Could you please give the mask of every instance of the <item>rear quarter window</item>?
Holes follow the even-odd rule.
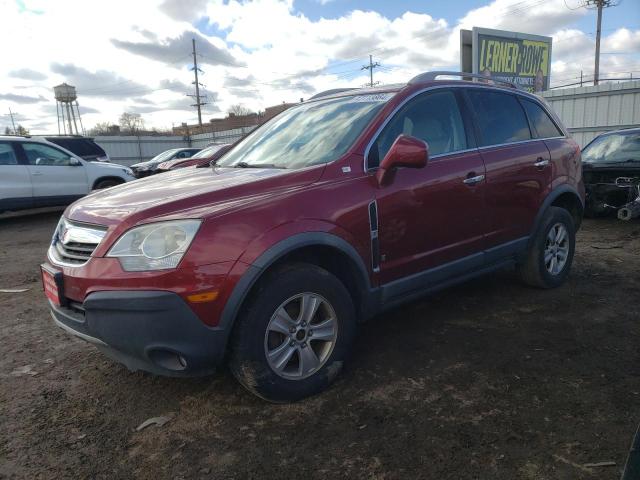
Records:
[[[525,112],[515,96],[507,93],[478,89],[469,89],[468,94],[481,135],[481,146],[487,146],[505,144],[528,140],[532,138]]]
[[[51,137],[46,139],[64,148],[79,156],[105,156],[105,151],[92,140],[85,138],[61,138]]]
[[[533,101],[522,99],[522,103],[526,111],[533,128],[538,138],[549,138],[563,136],[563,134],[555,124],[553,121],[542,107]]]

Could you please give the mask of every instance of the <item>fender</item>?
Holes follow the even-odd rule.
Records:
[[[561,184],[552,190],[547,196],[543,202],[536,215],[531,233],[529,237],[529,245],[532,240],[542,221],[543,216],[546,211],[559,196],[565,193],[571,193],[577,198],[584,209],[584,200],[575,188],[569,184]]]
[[[237,315],[248,293],[265,270],[279,259],[291,252],[300,248],[311,246],[326,246],[338,249],[352,260],[358,271],[358,276],[366,295],[371,289],[369,274],[362,259],[355,248],[345,240],[338,236],[330,233],[317,231],[300,233],[289,237],[273,245],[247,266],[246,270],[234,287],[227,300],[220,319],[219,327],[225,330],[229,333]]]

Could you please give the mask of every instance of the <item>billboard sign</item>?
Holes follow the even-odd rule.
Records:
[[[549,89],[549,81],[551,57],[552,38],[535,35],[474,27],[472,31],[461,32],[461,54],[462,70],[467,72],[470,66],[472,73],[480,74],[514,83],[524,90],[531,92],[540,92]],[[471,39],[471,49],[467,43]]]

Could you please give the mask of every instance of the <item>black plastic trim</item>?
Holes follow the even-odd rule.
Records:
[[[358,272],[358,279],[361,283],[363,292],[371,292],[371,287],[369,274],[362,259],[353,246],[338,236],[324,232],[307,232],[294,235],[272,246],[252,263],[236,285],[227,301],[221,316],[219,326],[229,332],[247,295],[260,276],[268,267],[287,254],[301,248],[312,246],[327,246],[335,248],[348,256],[356,267]],[[370,309],[367,304],[360,310],[367,313]]]
[[[97,340],[93,343],[103,343],[100,349],[132,370],[142,370],[169,376],[194,376],[212,373],[224,357],[228,333],[217,327],[209,327],[202,322],[180,296],[172,292],[160,291],[101,291],[89,294],[83,303],[84,315],[79,311],[50,304],[52,315],[66,330],[77,334],[80,338]],[[184,367],[175,362],[176,368],[165,368],[172,363],[164,360],[170,356],[181,357],[186,361]]]

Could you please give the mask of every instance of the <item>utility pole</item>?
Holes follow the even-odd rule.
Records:
[[[595,51],[594,74],[594,78],[593,82],[595,86],[599,84],[599,74],[600,52],[601,28],[603,9],[608,7],[617,6],[620,2],[620,0],[582,0],[582,7],[593,9],[597,9],[597,18],[596,41]]]
[[[17,134],[17,132],[14,119],[13,113],[9,106],[9,113],[11,120],[13,128],[13,132],[15,136]]]
[[[373,77],[373,69],[381,65],[377,61],[374,65],[372,58],[372,55],[369,55],[369,60],[370,58],[369,65],[362,66],[361,70],[369,70],[370,76],[370,82],[369,86],[372,87],[374,86]]]
[[[596,0],[597,6],[597,20],[596,43],[594,73],[594,85],[599,85],[599,71],[600,49],[601,29],[603,5],[606,0]]]
[[[192,41],[193,68],[195,79],[193,83],[195,86],[195,95],[191,94],[186,96],[194,97],[196,102],[197,103],[190,105],[197,107],[198,117],[198,123],[201,128],[202,124],[202,118],[201,107],[208,103],[201,101],[201,98],[207,97],[204,95],[201,97],[199,88],[201,84],[199,83],[198,76],[198,71],[202,72],[198,67],[197,62],[197,58],[195,38],[193,38]]]

